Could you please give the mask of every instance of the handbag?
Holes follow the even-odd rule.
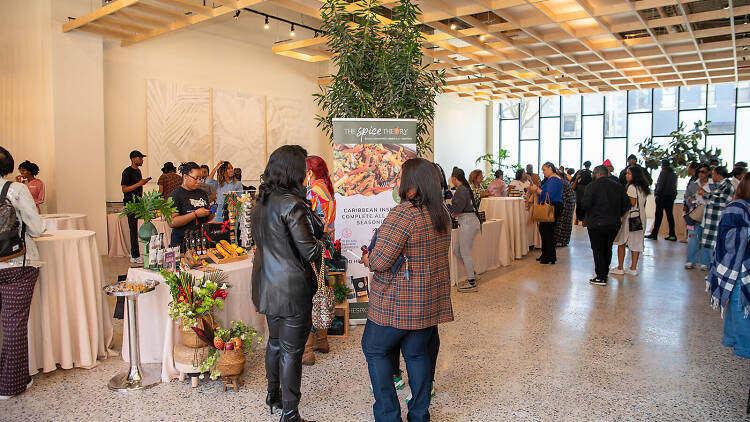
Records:
[[[535,203],[533,207],[532,214],[532,220],[539,222],[555,222],[555,212],[554,207],[550,204],[549,199],[549,195],[548,193],[543,203]]]
[[[628,221],[629,227],[630,232],[643,231],[643,226],[640,214],[639,201],[637,187],[636,190],[636,211],[638,215],[634,217],[633,212],[632,206],[631,208]]]
[[[316,267],[315,263],[311,261],[311,265],[316,275],[317,279],[318,289],[312,299],[312,320],[314,328],[324,330],[330,328],[333,322],[334,316],[335,299],[333,291],[325,282],[325,270],[323,254],[321,254],[320,265]]]
[[[705,210],[705,205],[703,204],[699,204],[692,210],[687,214],[692,220],[697,222],[701,222],[703,218]]]

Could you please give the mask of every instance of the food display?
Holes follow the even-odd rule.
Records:
[[[344,196],[359,195],[370,196],[393,190],[397,183],[402,163],[409,159],[418,157],[416,152],[401,145],[389,144],[335,144],[334,149],[334,158],[338,161],[344,160],[344,165],[337,168],[333,176],[334,193]]]
[[[245,249],[233,243],[230,243],[225,240],[222,240],[216,243],[215,247],[208,250],[208,256],[217,264],[237,261],[249,258]]]
[[[158,281],[149,280],[145,281],[131,281],[128,280],[124,281],[118,282],[104,286],[104,291],[107,295],[118,296],[124,296],[141,293],[153,290],[159,283]]]

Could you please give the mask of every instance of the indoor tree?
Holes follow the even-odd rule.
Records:
[[[694,123],[694,127],[687,131],[684,122],[680,122],[679,127],[668,135],[673,138],[666,147],[657,143],[651,138],[646,138],[643,142],[638,144],[638,150],[644,160],[644,166],[651,170],[659,168],[663,159],[668,159],[678,175],[684,178],[687,174],[687,168],[691,162],[707,163],[713,158],[720,159],[721,149],[706,148],[706,138],[709,133],[710,121],[704,122],[700,120]]]
[[[408,0],[401,0],[391,10],[391,20],[385,18],[379,13],[385,11],[378,0],[365,0],[353,4],[342,0],[327,0],[321,9],[322,30],[328,38],[328,47],[334,56],[332,60],[338,71],[330,76],[330,83],[321,86],[321,92],[314,95],[322,114],[316,117],[318,124],[332,140],[333,134],[333,118],[417,118],[417,129],[416,134],[417,152],[421,155],[431,150],[429,129],[433,122],[435,111],[435,98],[445,84],[444,71],[428,70],[429,64],[423,64],[422,44],[425,39],[419,28],[420,7]]]

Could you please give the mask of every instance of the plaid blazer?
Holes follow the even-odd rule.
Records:
[[[701,243],[702,247],[707,248],[713,251],[716,244],[716,238],[718,231],[720,221],[721,213],[732,198],[734,194],[734,187],[731,182],[731,178],[726,178],[721,182],[714,184],[711,192],[707,193],[704,197],[707,203],[702,224],[703,230],[701,238]]]
[[[370,299],[368,319],[377,324],[407,330],[415,330],[427,328],[442,323],[453,321],[453,314],[450,292],[449,260],[450,230],[443,234],[436,232],[432,226],[431,218],[426,210],[421,210],[406,200],[391,210],[380,228],[375,246],[370,254],[370,267],[374,274],[374,279],[370,287]],[[402,252],[408,259],[393,276],[390,269],[398,257]],[[408,270],[408,281],[406,276]]]

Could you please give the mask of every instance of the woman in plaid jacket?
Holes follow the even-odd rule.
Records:
[[[715,247],[721,213],[731,199],[734,194],[734,188],[731,181],[728,177],[728,173],[725,167],[717,167],[713,169],[712,178],[714,186],[711,192],[706,192],[702,189],[698,189],[698,195],[702,195],[707,204],[704,212],[703,225],[703,230],[701,238],[701,246],[712,252]]]
[[[399,346],[406,361],[413,399],[408,404],[410,421],[429,421],[431,362],[428,352],[428,343],[438,324],[453,321],[448,263],[451,227],[451,220],[443,204],[440,185],[435,166],[426,159],[409,159],[403,165],[399,192],[402,202],[391,210],[381,226],[373,250],[361,261],[374,272],[374,280],[370,286],[370,302],[367,322],[362,340],[362,348],[366,357],[375,400],[373,409],[376,422],[400,421],[400,406],[392,378],[394,370],[390,357],[392,351]]]

